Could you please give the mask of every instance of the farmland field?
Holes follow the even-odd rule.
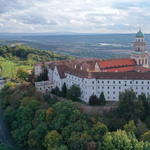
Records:
[[[12,73],[15,74],[15,71],[14,70],[19,68],[21,66],[26,67],[24,68],[29,69],[34,68],[32,66],[22,65],[17,64],[12,62],[13,61],[8,61],[4,62],[3,60],[2,65],[3,70],[4,74],[3,72],[3,77],[11,77]]]

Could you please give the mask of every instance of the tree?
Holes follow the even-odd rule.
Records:
[[[4,144],[0,144],[0,150],[12,150],[12,147],[8,145]]]
[[[16,70],[16,77],[22,79],[26,80],[25,79],[27,78],[28,74],[27,70],[22,66],[20,67]]]
[[[64,83],[62,89],[62,97],[65,98],[66,96],[67,90],[66,83]]]
[[[78,99],[81,95],[81,90],[79,86],[79,85],[74,84],[70,87],[71,88],[67,90],[67,98],[68,98],[74,101]]]
[[[99,105],[99,100],[97,96],[93,94],[93,95],[90,96],[89,101],[89,105]]]
[[[119,95],[119,104],[118,108],[120,116],[124,118],[124,119],[128,121],[134,114],[134,102],[136,99],[136,95],[134,91],[132,90],[134,89],[128,89],[124,92],[121,92]]]
[[[103,91],[102,91],[99,98],[99,103],[102,107],[103,106],[107,103],[106,102]]]
[[[149,131],[143,134],[142,137],[142,139],[145,143],[146,141],[150,142],[150,129]]]
[[[42,124],[39,124],[35,130],[35,135],[38,142],[37,145],[38,147],[43,148],[43,145],[42,145],[44,142],[44,138],[47,133],[48,133],[47,127],[44,123],[40,123]]]
[[[59,95],[58,94],[60,91],[58,86],[56,84],[55,91],[55,95]]]
[[[102,143],[103,146],[101,147],[105,150],[116,150],[114,149],[121,150],[132,150],[132,146],[131,141],[128,137],[126,132],[124,131],[118,130],[115,132],[109,132],[105,134],[107,135],[104,135]]]
[[[94,124],[92,129],[91,134],[94,140],[94,141],[99,142],[97,141],[102,141],[102,137],[108,132],[107,126],[100,122],[96,123],[98,124]]]
[[[42,66],[41,64],[42,73],[38,76],[37,77],[37,81],[47,81],[48,79],[48,69],[47,65],[45,61],[45,57],[43,57],[42,60]]]
[[[76,121],[76,120],[79,116],[81,114],[79,110],[77,110],[77,109],[71,101],[67,101],[63,102],[59,102],[54,105],[53,104],[54,114],[56,114],[53,120],[54,120],[54,126],[56,130],[64,128],[66,125],[71,124]],[[56,120],[58,121],[55,121]]]
[[[142,94],[138,96],[138,99],[141,99],[143,103],[144,110],[143,111],[144,115],[143,113],[143,118],[140,118],[144,121],[149,114],[149,105],[147,99],[146,100],[146,95],[144,94]]]
[[[132,120],[128,122],[130,123],[125,125],[124,126],[124,130],[127,132],[125,133],[133,132],[135,135],[137,133],[137,129],[135,125],[133,120]]]
[[[58,142],[62,140],[62,136],[55,130],[52,131],[48,133],[47,134],[45,137],[45,142],[42,144],[49,150],[51,150],[49,149],[54,148],[57,143]]]

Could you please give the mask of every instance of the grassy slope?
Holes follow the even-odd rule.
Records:
[[[4,71],[3,77],[10,77],[12,73],[12,71],[15,72],[13,71],[21,66],[23,66],[27,69],[31,69],[33,67],[31,66],[23,65],[19,65],[15,63],[14,63],[11,61],[5,61],[7,62],[2,62],[3,71]]]

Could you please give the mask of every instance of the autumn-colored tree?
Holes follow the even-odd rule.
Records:
[[[124,131],[118,130],[115,132],[109,132],[105,134],[107,135],[104,135],[102,143],[103,146],[101,147],[106,150],[116,150],[114,149],[121,150],[132,150],[132,146],[131,141],[128,137],[126,132]]]
[[[55,130],[52,131],[48,133],[47,134],[45,137],[45,142],[43,143],[44,147],[48,148],[46,149],[48,150],[52,150],[50,149],[54,148],[57,143],[58,142],[62,140],[62,136]]]
[[[51,128],[52,128],[52,121],[54,117],[54,111],[52,107],[50,109],[49,107],[47,111],[46,112],[46,122],[48,127]]]
[[[16,77],[22,79],[26,80],[26,79],[28,75],[28,73],[26,69],[22,66],[20,67],[16,70]]]
[[[124,126],[124,130],[127,132],[125,133],[134,132],[132,133],[137,134],[137,129],[135,125],[133,120],[132,120],[128,122],[130,123],[125,125]]]
[[[142,139],[145,143],[146,141],[150,142],[150,129],[149,131],[143,134],[142,137]]]

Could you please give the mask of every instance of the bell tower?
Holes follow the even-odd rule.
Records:
[[[148,63],[148,56],[149,54],[146,50],[146,42],[144,40],[144,35],[141,31],[141,28],[138,33],[136,35],[135,42],[133,44],[133,51],[131,53],[131,59],[135,59],[135,60],[137,64],[138,65],[148,68],[149,64]]]

